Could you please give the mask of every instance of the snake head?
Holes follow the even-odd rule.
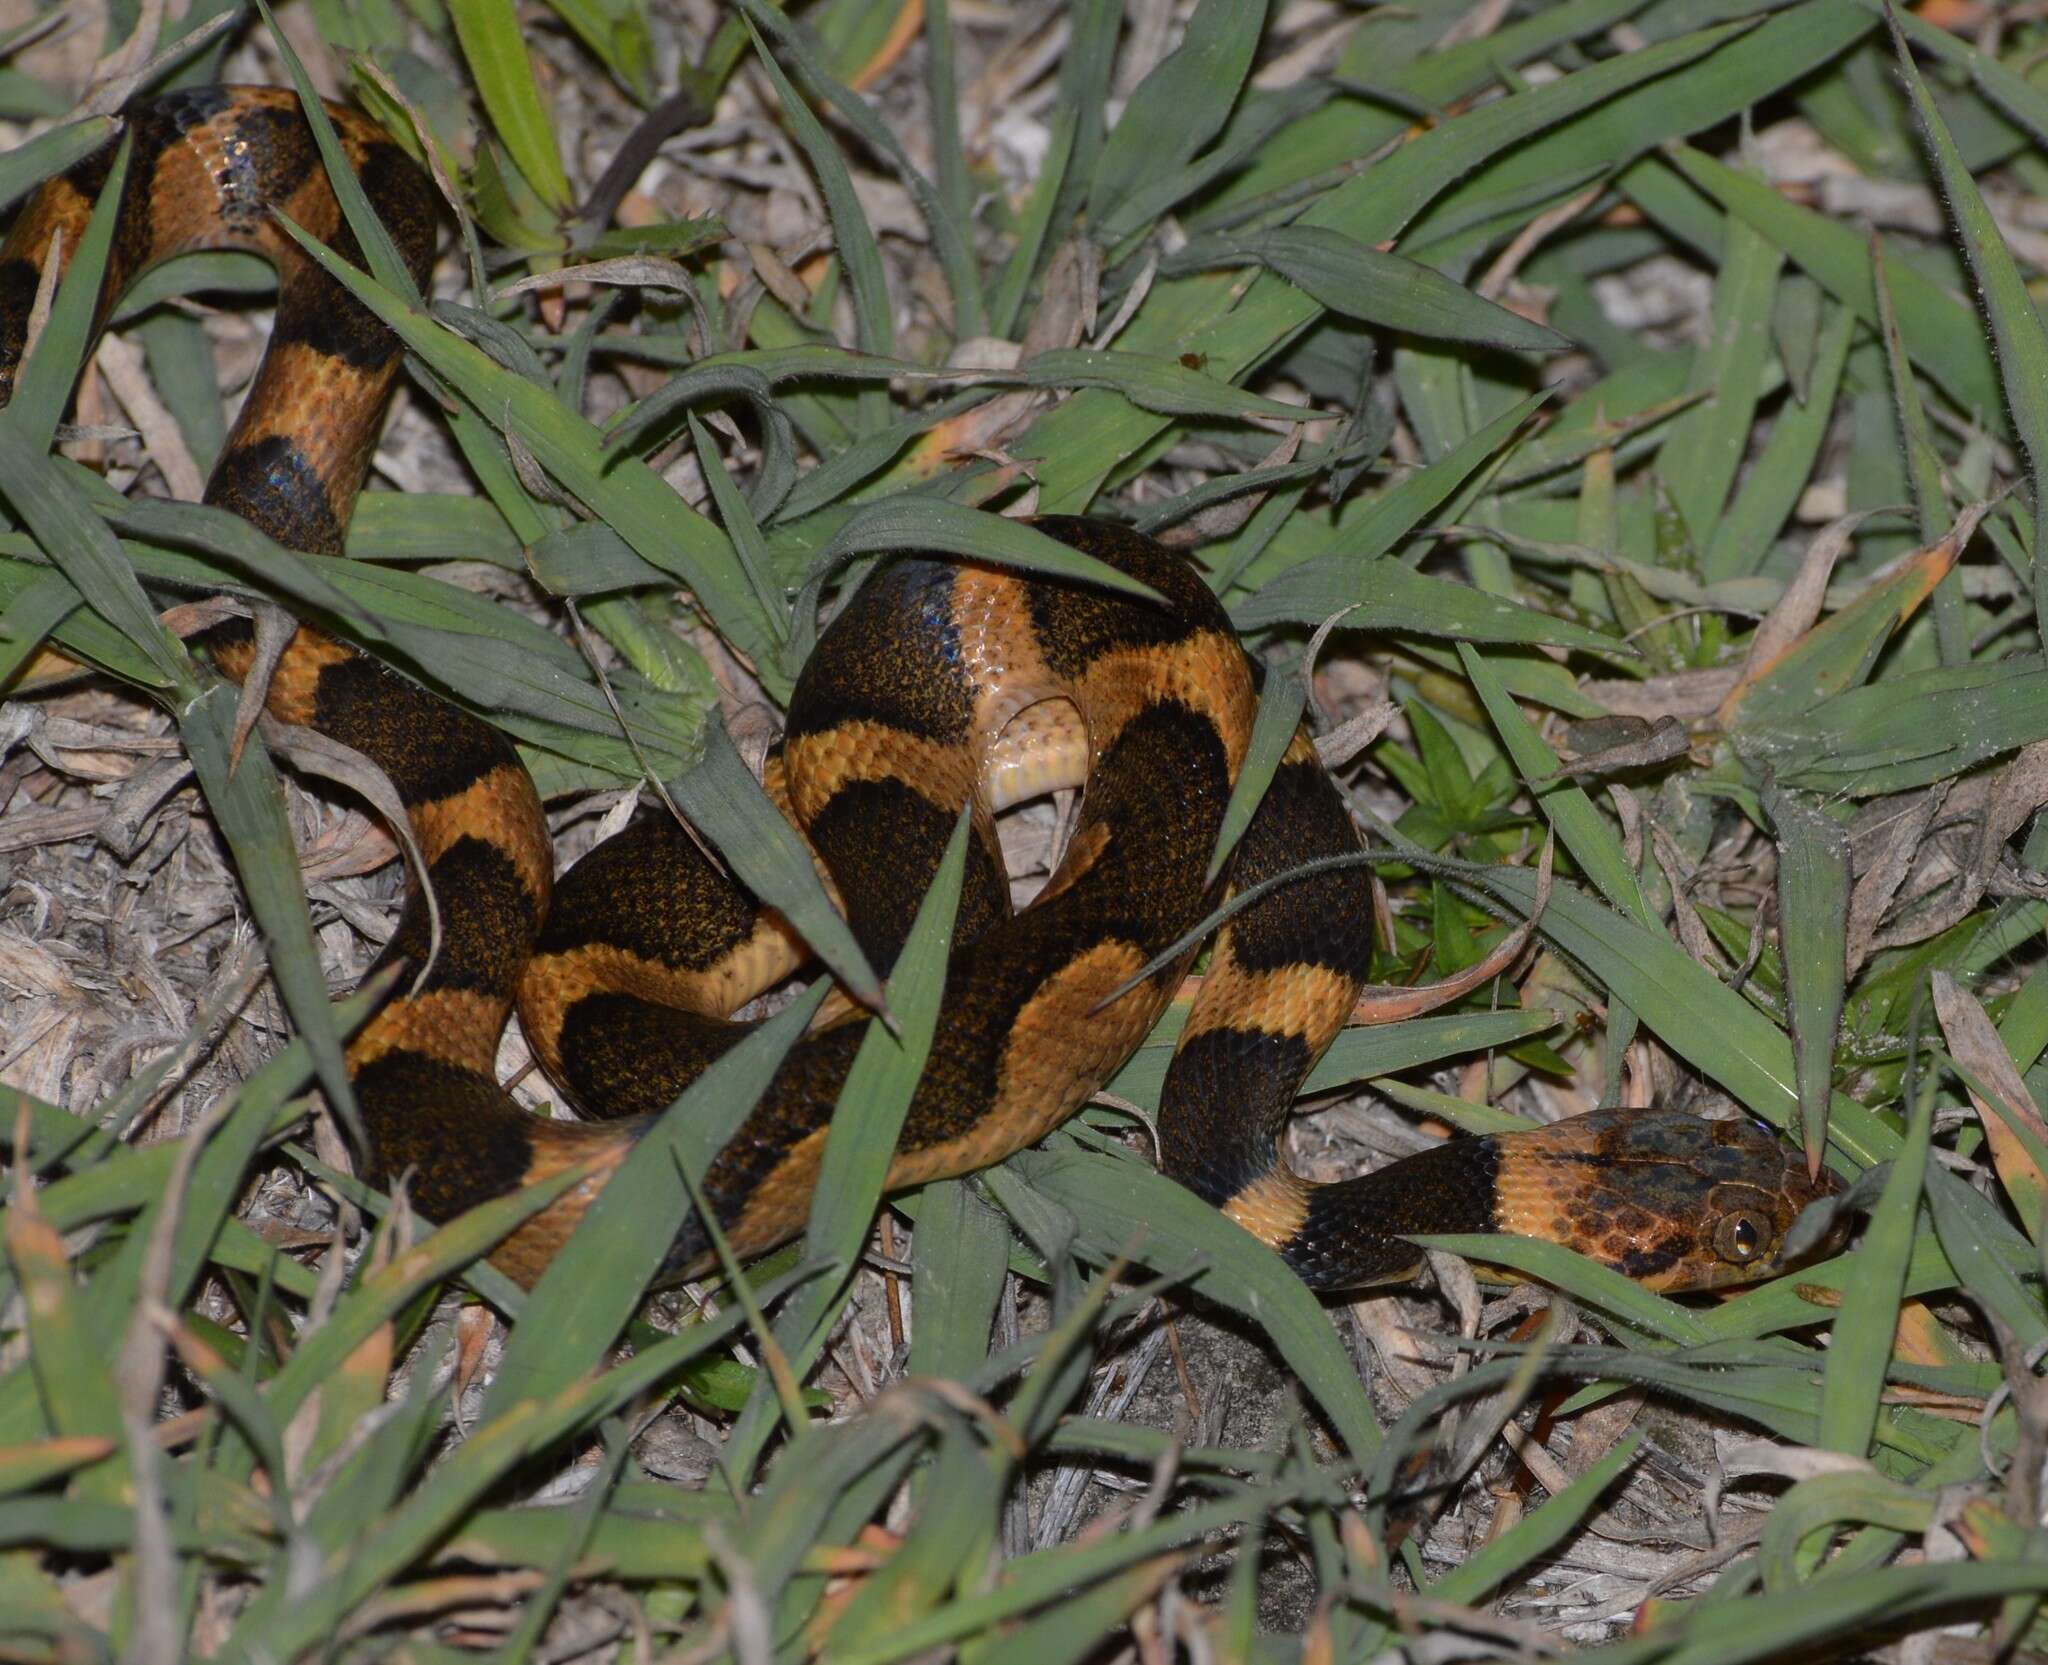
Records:
[[[1498,1229],[1564,1243],[1657,1291],[1717,1288],[1754,1281],[1786,1269],[1786,1241],[1804,1208],[1840,1190],[1831,1172],[1810,1180],[1802,1156],[1774,1134],[1746,1120],[1712,1121],[1667,1110],[1593,1112],[1504,1140],[1497,1186]],[[1796,1258],[1811,1259],[1840,1241],[1839,1227],[1821,1244],[1806,1246]]]

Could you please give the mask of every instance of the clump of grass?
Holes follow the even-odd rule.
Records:
[[[151,490],[219,449],[218,325],[178,299],[265,288],[249,261],[197,256],[160,268],[116,316],[147,368],[104,362],[148,449],[105,432],[95,382],[63,431],[110,227],[96,220],[0,426],[1,805],[0,1133],[12,1160],[0,1270],[0,1637],[22,1659],[668,1652],[695,1659],[1373,1659],[1400,1645],[1693,1661],[2040,1649],[2042,1392],[2048,677],[2043,668],[2048,352],[2027,280],[2048,173],[2041,21],[1958,5],[1651,0],[1386,9],[1094,0],[1028,14],[909,0],[416,7],[311,0],[289,32],[146,13],[105,71],[157,87],[229,74],[355,94],[445,182],[461,236],[431,299],[379,254],[340,274],[405,340],[413,390],[342,561],[295,555]],[[1349,1030],[1317,1073],[1316,1166],[1414,1142],[1412,1114],[1476,1130],[1642,1096],[1764,1117],[1851,1178],[1864,1227],[1848,1253],[1717,1302],[1665,1300],[1560,1251],[1493,1250],[1558,1293],[1484,1304],[1446,1263],[1439,1288],[1332,1309],[1142,1156],[1176,1012],[1082,1119],[990,1172],[877,1205],[881,1175],[935,1005],[951,890],[935,888],[836,1126],[806,1242],[679,1302],[644,1292],[697,1175],[824,993],[822,981],[694,1087],[547,1280],[522,1296],[480,1258],[544,1193],[429,1229],[348,1177],[306,1094],[347,1104],[340,1043],[373,994],[330,1005],[396,894],[357,825],[299,799],[159,612],[219,592],[313,616],[506,728],[580,845],[587,820],[651,776],[864,994],[877,986],[741,759],[815,642],[820,605],[874,552],[914,544],[1056,572],[1074,560],[1004,510],[1120,516],[1186,544],[1269,666],[1269,731],[1283,736],[1306,689],[1383,864],[1386,982],[1455,975],[1533,918],[1535,950],[1442,1014]],[[0,43],[6,201],[105,137],[32,29]],[[269,983],[233,923],[244,906],[262,931]]]

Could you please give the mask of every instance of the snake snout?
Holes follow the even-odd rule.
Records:
[[[1712,1264],[1700,1280],[1703,1287],[1740,1282],[1774,1274],[1832,1252],[1847,1234],[1844,1221],[1817,1221],[1817,1229],[1799,1229],[1808,1207],[1836,1196],[1843,1189],[1838,1177],[1824,1167],[1817,1176],[1809,1175],[1804,1156],[1768,1129],[1746,1122],[1716,1123],[1713,1158],[1707,1166],[1716,1178],[1706,1196],[1701,1239],[1711,1247]]]

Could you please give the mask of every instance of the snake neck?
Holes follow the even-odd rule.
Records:
[[[1208,1198],[1232,1218],[1273,1247],[1310,1288],[1321,1291],[1357,1288],[1405,1279],[1420,1265],[1422,1254],[1410,1235],[1493,1233],[1502,1229],[1499,1213],[1501,1148],[1493,1138],[1459,1137],[1370,1174],[1335,1183],[1313,1184],[1291,1171],[1275,1147],[1264,1154],[1265,1161],[1249,1163],[1242,1184]]]

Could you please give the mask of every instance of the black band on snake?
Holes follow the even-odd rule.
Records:
[[[1039,529],[1149,584],[1166,604],[907,552],[877,570],[824,633],[795,690],[770,782],[826,867],[871,964],[890,966],[964,805],[975,827],[936,1037],[888,1176],[892,1189],[971,1171],[1038,1141],[1097,1091],[1158,1019],[1179,986],[1188,954],[1103,1006],[1102,1001],[1238,887],[1359,845],[1346,807],[1304,733],[1297,736],[1224,876],[1204,877],[1253,723],[1253,673],[1219,603],[1185,557],[1102,521],[1042,518]],[[493,1257],[518,1279],[537,1277],[643,1127],[745,1031],[728,1014],[800,965],[804,950],[662,813],[648,812],[554,884],[548,831],[532,781],[498,731],[333,638],[302,627],[267,687],[268,710],[356,747],[387,773],[405,803],[444,917],[441,950],[424,982],[385,1005],[349,1049],[378,1178],[408,1179],[420,1208],[439,1219],[592,1157],[598,1172],[518,1231]],[[1288,1169],[1279,1141],[1295,1092],[1349,1015],[1369,966],[1369,881],[1354,867],[1281,886],[1232,918],[1217,939],[1165,1085],[1158,1129],[1164,1169],[1280,1253],[1316,1289],[1384,1281],[1416,1263],[1406,1232],[1515,1232],[1564,1241],[1655,1287],[1705,1287],[1759,1275],[1814,1188],[1794,1155],[1757,1127],[1663,1113],[1594,1113],[1521,1135],[1457,1139],[1359,1180],[1315,1186]],[[289,547],[338,554],[398,364],[397,342],[275,227],[274,208],[360,264],[292,93],[216,87],[164,97],[129,112],[134,146],[100,313],[153,262],[194,247],[254,249],[279,266],[274,338],[205,494]],[[738,1253],[757,1254],[802,1230],[834,1102],[869,1020],[847,1014],[801,1040],[706,1178],[706,1195]],[[111,166],[112,147],[41,188],[0,248],[0,400],[9,393],[53,233],[72,251]],[[332,110],[350,160],[415,275],[424,281],[433,251],[432,193],[404,152],[358,115]],[[1013,916],[991,816],[1018,799],[1086,782],[1084,804],[1063,860],[1037,900]],[[520,1109],[492,1076],[498,1036],[515,1002],[532,1049],[589,1120],[551,1121]],[[413,895],[383,959],[418,966],[428,954],[427,911]],[[247,628],[208,637],[214,663],[239,681],[254,659]],[[668,1257],[672,1275],[704,1268],[709,1239],[693,1219]]]

